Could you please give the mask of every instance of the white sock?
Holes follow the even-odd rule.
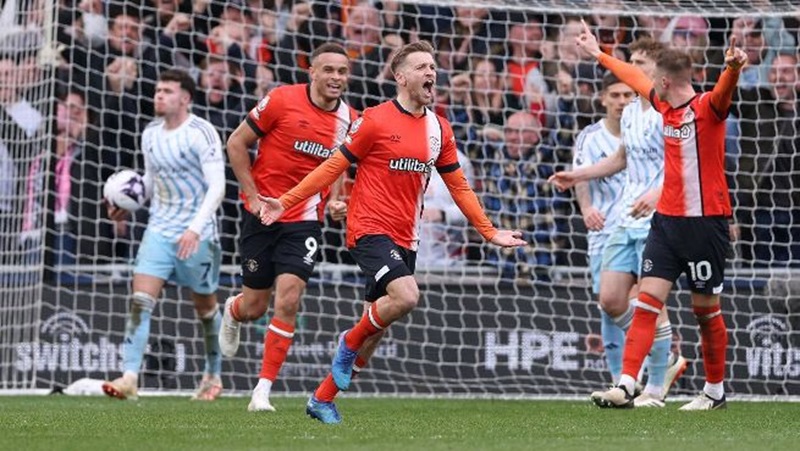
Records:
[[[705,382],[703,392],[710,397],[716,400],[720,400],[724,395],[724,386],[722,382],[718,383],[713,383]]]
[[[123,378],[131,380],[138,383],[138,373],[131,371],[125,371],[123,374]]]
[[[266,391],[267,394],[269,394],[271,390],[272,384],[273,382],[269,380],[264,378],[260,378],[258,383],[254,390],[255,391]]]
[[[633,394],[635,390],[635,386],[636,380],[632,377],[626,374],[622,374],[618,385],[624,387],[630,395],[634,395]]]
[[[648,394],[649,394],[658,399],[661,399],[662,394],[663,390],[663,386],[660,386],[652,385],[648,383],[645,387],[643,391]]]

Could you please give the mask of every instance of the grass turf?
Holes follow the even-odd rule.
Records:
[[[86,398],[21,396],[0,398],[0,450],[213,450],[217,451],[254,449],[399,450],[530,450],[534,449],[649,450],[736,450],[740,449],[781,450],[795,449],[800,440],[800,403],[730,403],[726,411],[704,412],[678,412],[679,402],[669,403],[666,409],[600,410],[587,402],[397,399],[340,399],[338,404],[345,422],[337,426],[323,425],[304,416],[304,398],[274,398],[278,413],[246,413],[247,398],[225,398],[213,403],[190,402],[187,398],[142,398],[137,402],[125,402],[101,398]]]

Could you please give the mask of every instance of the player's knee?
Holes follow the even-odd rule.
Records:
[[[419,289],[415,284],[406,284],[392,296],[396,305],[405,312],[408,312],[416,308],[418,303],[420,294]]]
[[[611,292],[605,292],[601,291],[599,298],[600,305],[603,311],[607,313],[609,316],[614,317],[621,315],[627,310],[627,300],[625,296],[619,296],[615,293]]]

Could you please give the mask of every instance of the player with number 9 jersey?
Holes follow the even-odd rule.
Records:
[[[261,209],[260,196],[280,196],[329,158],[344,139],[357,113],[340,98],[346,87],[349,74],[349,59],[345,50],[337,44],[324,44],[314,51],[311,58],[310,83],[277,87],[266,95],[250,112],[228,141],[228,152],[246,210],[240,238],[243,292],[227,299],[219,341],[223,355],[234,356],[238,348],[241,323],[259,319],[265,314],[273,291],[275,295],[275,308],[265,336],[262,366],[248,409],[252,411],[274,411],[268,397],[272,386],[291,346],[300,299],[317,261],[328,189],[321,190],[287,212],[280,222],[266,226],[257,217]],[[258,152],[252,166],[248,150],[258,142]],[[343,209],[344,203],[336,202]]]

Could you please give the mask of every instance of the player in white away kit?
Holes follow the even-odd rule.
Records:
[[[606,177],[627,168],[627,179],[622,198],[623,212],[619,225],[610,236],[603,253],[600,293],[601,307],[613,323],[604,323],[603,339],[612,380],[617,383],[621,374],[624,337],[632,322],[634,305],[629,299],[640,273],[643,252],[655,206],[660,196],[664,172],[664,146],[661,115],[652,108],[648,100],[638,97],[624,111],[621,119],[622,145],[618,151],[596,164],[573,171],[558,173],[551,178],[559,189],[566,189],[577,182]],[[663,407],[668,390],[687,367],[687,361],[680,355],[671,356],[672,328],[665,309],[661,313],[656,337],[647,363],[648,379],[643,393],[635,399],[635,405],[639,407]],[[663,44],[644,37],[631,44],[631,62],[651,75],[655,69],[655,56],[665,48]],[[593,393],[592,398],[602,407],[606,407],[602,400]]]
[[[596,297],[600,293],[603,252],[611,234],[619,224],[623,210],[622,197],[627,178],[625,170],[609,176],[575,184],[575,192],[588,233],[588,255],[591,269],[592,291]],[[620,119],[625,108],[635,96],[634,91],[609,72],[603,79],[600,100],[606,111],[606,117],[582,130],[576,140],[573,162],[574,169],[591,167],[619,150],[621,143]],[[601,308],[601,329],[608,367],[614,377],[621,369],[621,360],[615,357],[621,353],[624,340],[624,332],[615,324],[610,316]]]
[[[148,339],[151,315],[165,282],[170,279],[182,286],[191,288],[195,309],[204,329],[206,361],[204,374],[193,400],[214,400],[221,391],[221,357],[218,340],[221,318],[216,299],[221,254],[216,219],[216,213],[224,196],[225,178],[221,142],[213,125],[189,112],[195,86],[190,76],[182,71],[170,70],[162,73],[157,84],[154,100],[156,119],[144,130],[142,138],[145,166],[144,180],[147,194],[151,194],[150,217],[136,260],[130,309],[125,329],[122,377],[102,384],[106,395],[121,399],[133,399],[137,397],[138,377]],[[127,212],[109,205],[109,216],[115,220],[123,220]]]

